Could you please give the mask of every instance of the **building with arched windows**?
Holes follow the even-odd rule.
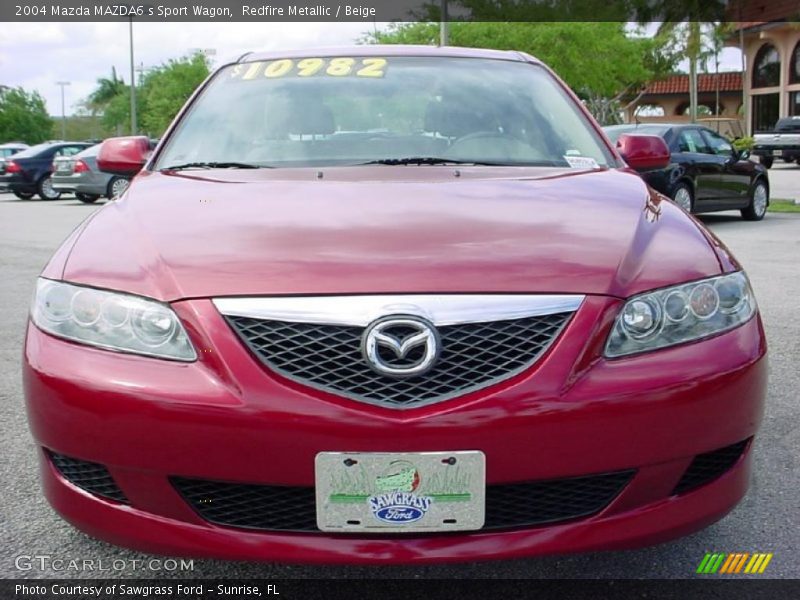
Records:
[[[746,69],[743,80],[748,116],[746,126],[750,134],[772,130],[779,118],[790,116],[800,116],[800,26],[797,2],[784,2],[776,0],[769,13],[759,16],[775,18],[771,21],[749,22],[739,22],[737,33],[728,41],[732,45],[741,46],[745,56]],[[790,5],[794,6],[794,15],[790,9]],[[784,15],[780,12],[782,4]]]

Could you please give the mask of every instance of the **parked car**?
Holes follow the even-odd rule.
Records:
[[[29,145],[19,142],[10,142],[8,143],[0,144],[0,159],[4,159],[18,153],[19,152],[28,148],[29,148]]]
[[[780,158],[787,162],[797,161],[800,165],[800,115],[778,119],[772,132],[755,133],[753,154],[759,156],[761,162],[765,167],[770,168],[775,158]]]
[[[643,171],[642,176],[651,187],[670,198],[687,212],[698,213],[738,209],[745,220],[760,220],[765,216],[769,200],[769,187],[768,174],[765,166],[750,160],[748,151],[737,151],[727,139],[705,127],[688,124],[629,124],[605,127],[605,131],[611,140],[616,142],[622,135],[635,133],[659,136],[667,143],[671,153],[671,160],[668,168]]]
[[[53,161],[57,156],[71,156],[87,148],[92,144],[77,142],[49,142],[33,146],[14,155],[0,166],[0,183],[8,187],[19,199],[31,199],[36,193],[44,200],[54,200],[59,198],[62,193],[52,188],[51,169]]]
[[[159,554],[246,560],[390,564],[480,560],[640,546],[687,534],[724,517],[746,494],[767,383],[766,339],[748,278],[727,248],[696,220],[647,186],[633,169],[665,168],[671,157],[663,138],[625,134],[619,154],[577,98],[543,63],[524,53],[478,49],[365,45],[327,52],[252,53],[221,67],[201,86],[152,153],[145,136],[105,140],[97,160],[101,169],[134,178],[122,198],[104,206],[58,249],[37,281],[23,357],[23,382],[45,495],[68,521],[98,538]]]
[[[96,144],[74,155],[68,156],[57,156],[53,162],[52,177],[52,185],[54,190],[58,192],[74,192],[76,197],[84,203],[92,203],[103,196],[110,199],[121,195],[127,187],[129,179],[103,172],[98,169],[96,160],[101,144]]]
[[[28,145],[20,142],[9,142],[11,143],[0,144],[0,173],[4,172],[3,171],[5,159],[29,147]],[[7,185],[0,180],[0,192],[7,191]]]

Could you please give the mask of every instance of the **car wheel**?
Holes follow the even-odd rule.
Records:
[[[37,191],[40,197],[45,200],[57,200],[61,195],[61,193],[53,188],[51,178],[49,175],[40,179],[37,185]]]
[[[113,199],[123,194],[127,188],[129,184],[129,180],[125,178],[119,177],[114,177],[108,182],[107,196],[109,199]]]
[[[16,197],[22,200],[28,200],[32,198],[35,194],[31,192],[20,192],[14,191],[16,192],[13,192]]]
[[[743,219],[751,221],[757,221],[763,219],[766,213],[768,204],[768,189],[765,183],[759,180],[755,184],[750,195],[750,205],[741,211]]]
[[[76,192],[75,195],[77,199],[84,203],[93,203],[101,197],[97,195],[90,195]]]
[[[677,186],[673,192],[672,197],[673,202],[690,214],[693,208],[693,196],[692,191],[689,185],[685,183],[682,183]]]
[[[766,168],[769,169],[772,167],[773,163],[773,157],[763,157],[763,155],[760,159],[760,163]]]

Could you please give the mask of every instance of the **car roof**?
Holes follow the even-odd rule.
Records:
[[[259,51],[248,53],[239,58],[238,62],[251,62],[289,57],[294,58],[302,58],[340,56],[382,56],[450,57],[491,59],[542,64],[538,60],[521,52],[506,50],[456,47],[452,46],[442,47],[423,45],[355,45],[349,46],[272,51]]]
[[[19,155],[15,155],[15,159],[33,158],[38,156],[39,154],[48,150],[54,147],[67,146],[75,146],[75,145],[88,147],[92,145],[84,142],[71,142],[59,141],[57,142],[44,142],[27,148],[21,151]]]

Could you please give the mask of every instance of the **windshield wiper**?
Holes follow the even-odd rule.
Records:
[[[191,162],[187,163],[164,167],[159,170],[164,171],[172,171],[196,168],[203,169],[248,169],[271,168],[265,166],[248,163],[236,162]]]
[[[473,165],[502,166],[502,163],[496,163],[468,160],[462,160],[450,158],[438,157],[422,157],[391,158],[379,159],[357,164],[358,166],[367,165],[429,165],[450,164]]]
[[[373,165],[444,165],[448,164],[463,165],[507,167],[544,166],[557,166],[555,161],[508,162],[497,162],[474,160],[463,160],[451,158],[437,157],[408,157],[406,158],[393,158],[379,159],[357,164],[352,166]]]

